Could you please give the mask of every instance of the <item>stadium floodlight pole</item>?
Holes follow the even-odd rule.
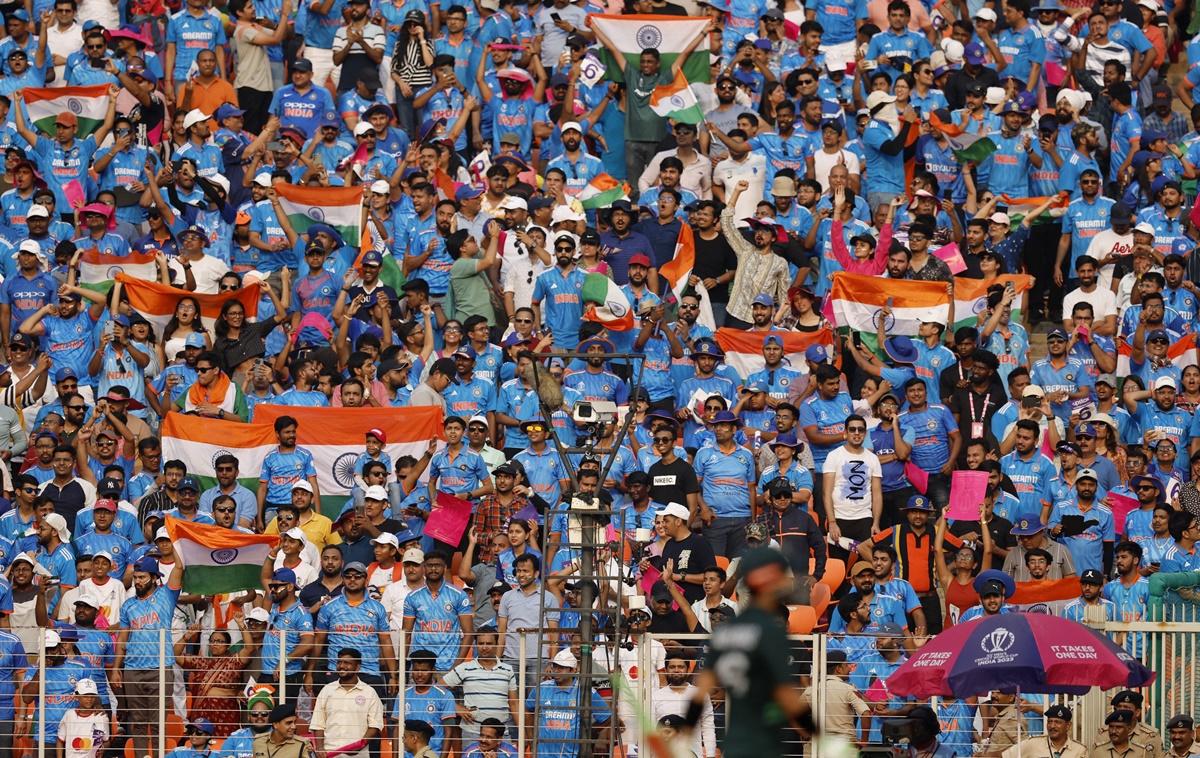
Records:
[[[592,758],[594,753],[591,718],[592,658],[595,634],[592,607],[596,600],[593,582],[580,582],[580,608],[588,611],[580,614],[578,632],[581,645],[577,680],[579,684],[577,708],[580,740],[578,758]],[[582,452],[587,456],[594,456],[595,446],[607,422],[599,419],[581,448],[566,448],[561,445],[553,425],[554,403],[549,403],[541,390],[542,373],[535,360],[532,365],[534,383],[539,403],[539,409],[556,453],[567,475],[573,492],[579,491],[577,472],[567,455],[568,452]],[[595,576],[595,548],[599,543],[596,533],[602,516],[598,514],[599,498],[593,494],[587,508],[575,511],[581,525],[580,577]],[[645,355],[641,353],[611,353],[603,353],[605,362],[618,361],[623,362],[631,378],[630,396],[635,395],[640,384]],[[600,482],[604,481],[630,428],[634,414],[631,409],[618,428],[606,461],[601,465]],[[598,357],[597,353],[564,352],[552,355],[566,361]],[[613,632],[619,636],[621,615],[619,607]],[[614,700],[612,729],[615,729],[616,704]],[[539,675],[543,656],[539,656]],[[582,500],[573,496],[572,502]]]

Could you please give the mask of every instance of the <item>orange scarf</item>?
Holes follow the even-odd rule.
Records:
[[[185,406],[186,411],[194,410],[202,404],[209,404],[216,405],[227,412],[233,412],[236,393],[228,376],[224,372],[219,372],[217,377],[209,387],[202,386],[199,381],[194,382],[188,390]]]

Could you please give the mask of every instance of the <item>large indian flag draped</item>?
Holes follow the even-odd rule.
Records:
[[[617,180],[607,173],[603,173],[596,176],[578,193],[577,198],[585,210],[607,208],[614,202],[620,199],[628,197],[630,187],[626,184]]]
[[[809,346],[819,344],[832,351],[835,340],[834,331],[827,326],[814,332],[773,331],[769,332],[751,332],[729,328],[717,329],[715,339],[725,354],[725,363],[733,367],[741,377],[746,377],[765,368],[765,361],[762,354],[764,339],[769,333],[783,340],[784,364],[795,370],[807,373],[807,364],[804,354]]]
[[[1005,275],[986,283],[982,280],[963,277],[955,277],[955,289],[954,328],[979,326],[978,315],[986,309],[988,289],[997,285],[1002,286],[1009,282],[1013,284],[1016,296],[1012,304],[1012,320],[1015,324],[1020,322],[1025,303],[1026,294],[1033,285],[1033,277],[1026,275]]]
[[[659,277],[665,280],[677,304],[686,291],[693,292],[700,298],[700,307],[696,322],[710,330],[716,330],[715,319],[712,312],[710,299],[702,282],[693,287],[687,283],[694,269],[696,255],[693,230],[688,224],[682,224],[675,248],[674,257],[659,268]]]
[[[154,252],[138,252],[132,251],[122,256],[105,255],[95,246],[84,249],[79,261],[81,286],[89,286],[93,289],[108,289],[119,274],[145,281],[156,281],[158,272]]]
[[[960,162],[965,163],[969,162],[978,164],[995,152],[997,146],[990,138],[965,131],[963,127],[952,122],[948,123],[942,122],[935,114],[931,114],[929,121],[931,127],[945,136],[949,142],[954,155]]]
[[[687,80],[681,72],[677,72],[672,83],[655,87],[650,98],[650,107],[658,115],[683,123],[696,124],[703,120],[703,112],[696,97]]]
[[[945,283],[891,279],[845,272],[838,272],[833,275],[832,285],[824,307],[825,317],[838,327],[874,335],[878,326],[878,316],[885,305],[891,304],[891,316],[886,325],[888,335],[917,335],[920,321],[939,321],[945,324],[949,316],[951,300]]]
[[[184,565],[183,591],[190,594],[213,595],[260,588],[261,568],[271,549],[280,541],[277,535],[247,534],[216,526],[193,523],[167,516],[166,526],[176,552]]]
[[[608,276],[601,274],[588,274],[584,281],[580,296],[585,306],[583,319],[601,324],[610,331],[628,331],[634,328],[634,318],[631,305],[623,290]]]
[[[131,307],[152,323],[159,334],[173,316],[180,297],[193,297],[200,305],[201,319],[205,327],[211,330],[226,300],[239,300],[243,305],[247,319],[252,321],[256,317],[261,290],[256,286],[244,287],[236,291],[217,294],[200,294],[142,279],[124,272],[118,272],[115,277],[122,285]]]
[[[442,413],[440,409],[423,407],[397,408],[308,408],[268,405],[258,405],[253,423],[246,424],[208,419],[176,413],[167,414],[161,432],[164,460],[176,458],[184,461],[190,473],[198,477],[206,488],[215,482],[214,460],[223,453],[234,454],[239,460],[239,477],[248,488],[256,487],[263,460],[277,445],[272,423],[280,416],[287,415],[298,420],[298,445],[312,452],[322,498],[322,511],[328,516],[336,516],[354,484],[355,463],[364,450],[365,432],[378,427],[387,437],[386,451],[393,461],[406,454],[420,458],[430,440],[441,435]]]
[[[78,120],[77,137],[83,138],[95,132],[103,122],[108,108],[108,85],[74,86],[54,88],[23,88],[23,97],[30,122],[46,135],[53,137],[56,133],[55,122],[59,114],[66,112],[74,113]]]
[[[603,32],[623,54],[626,66],[638,67],[641,50],[653,47],[660,52],[662,70],[669,70],[679,55],[697,38],[705,34],[709,23],[709,18],[663,15],[613,15],[599,14],[588,17],[589,25]],[[687,82],[709,82],[709,51],[702,42],[684,61],[682,73]],[[601,59],[607,69],[607,76],[614,81],[623,81],[623,72],[605,46],[601,51]]]
[[[1177,367],[1181,370],[1187,366],[1200,365],[1200,356],[1198,352],[1194,335],[1185,335],[1168,346],[1167,357]],[[1125,377],[1132,373],[1131,368],[1133,348],[1131,339],[1119,338],[1117,346],[1118,354],[1116,376]]]
[[[282,207],[297,234],[303,235],[312,224],[323,223],[329,225],[338,231],[347,245],[354,247],[359,245],[361,236],[360,229],[362,213],[362,191],[360,187],[311,187],[286,184],[276,184],[275,188]]]

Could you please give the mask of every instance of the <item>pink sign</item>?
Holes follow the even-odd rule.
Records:
[[[979,471],[957,470],[952,473],[949,507],[945,515],[947,519],[970,521],[979,521],[980,507],[984,499],[989,479],[987,472]]]
[[[956,275],[965,270],[967,267],[957,243],[950,243],[933,251],[934,255],[946,263],[952,274]]]
[[[471,505],[470,501],[442,492],[438,492],[435,505],[432,509],[424,530],[424,534],[436,540],[452,545],[458,545],[468,524],[471,514]]]
[[[906,477],[917,491],[923,494],[927,494],[929,474],[910,461],[906,461],[904,465],[904,472]]]
[[[1124,535],[1124,525],[1126,518],[1130,512],[1139,509],[1140,505],[1139,501],[1135,498],[1110,492],[1106,496],[1114,521],[1115,530],[1118,535]]]
[[[86,195],[80,182],[74,179],[65,183],[62,188],[64,196],[72,210],[76,210],[82,208],[86,201]]]

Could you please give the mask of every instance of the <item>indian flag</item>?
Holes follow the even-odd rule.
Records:
[[[688,82],[681,72],[677,72],[672,83],[655,87],[649,101],[651,109],[659,115],[682,123],[697,124],[703,120],[703,114],[697,99]]]
[[[156,281],[158,272],[154,252],[131,252],[122,256],[104,255],[95,246],[84,249],[79,261],[80,271],[80,284],[95,289],[107,290],[119,274],[146,281]]]
[[[931,128],[943,134],[949,141],[954,155],[960,162],[965,163],[969,162],[978,164],[995,152],[997,146],[990,138],[965,131],[963,126],[953,123],[946,123],[940,120],[935,114],[930,114],[929,121]]]
[[[192,297],[199,303],[202,322],[207,329],[211,330],[225,302],[229,300],[238,300],[243,304],[247,319],[253,321],[256,315],[261,292],[257,286],[248,286],[235,291],[216,294],[200,294],[146,280],[126,272],[116,272],[115,279],[121,282],[131,307],[147,319],[159,334],[173,316],[175,308],[181,297]]]
[[[1198,353],[1194,335],[1185,335],[1168,346],[1167,357],[1174,365],[1181,369],[1194,365],[1200,365]],[[1118,355],[1116,376],[1123,377],[1131,375],[1132,356],[1133,352],[1131,338],[1123,338],[1118,339],[1117,348]]]
[[[1011,225],[1015,228],[1027,215],[1050,199],[1050,196],[1012,198],[1003,194],[1002,201],[1007,206],[1006,211],[1010,218]],[[1060,193],[1054,202],[1044,214],[1033,223],[1048,223],[1055,217],[1061,216],[1065,213],[1070,201],[1069,193]]]
[[[1062,579],[1054,580],[1033,580],[1016,582],[1016,591],[1005,603],[1022,612],[1059,615],[1071,601],[1080,597],[1081,589],[1079,576],[1071,576]]]
[[[885,324],[888,335],[917,335],[920,321],[938,321],[945,323],[949,317],[950,299],[945,283],[891,279],[838,271],[833,276],[831,289],[825,303],[825,317],[840,328],[846,328],[873,335],[878,328],[878,317],[882,309],[890,303],[891,315]]]
[[[1014,323],[1020,322],[1026,296],[1033,283],[1033,277],[1026,275],[1004,275],[985,283],[984,280],[961,277],[955,277],[955,306],[954,311],[955,329],[966,326],[975,327],[979,326],[978,317],[987,307],[987,295],[990,288],[1012,282],[1016,295],[1012,304],[1012,319]]]
[[[688,281],[694,269],[696,255],[693,230],[689,225],[683,224],[680,230],[675,249],[674,257],[659,269],[659,276],[666,281],[677,305],[684,294],[696,294],[700,301],[700,311],[696,321],[710,330],[716,329],[711,303],[703,284],[699,283],[693,287]]]
[[[783,362],[791,368],[806,373],[808,369],[804,354],[808,347],[815,344],[823,345],[832,352],[835,339],[834,331],[826,326],[814,332],[771,331],[767,332],[754,332],[722,327],[715,332],[715,340],[725,354],[725,363],[733,367],[742,378],[765,368],[765,361],[762,354],[764,340],[769,334],[782,339],[784,354]]]
[[[184,565],[183,592],[207,596],[261,588],[261,567],[280,538],[276,535],[247,534],[218,526],[193,523],[167,516],[166,526],[176,552]]]
[[[239,459],[239,476],[244,486],[255,490],[264,458],[278,446],[272,423],[279,417],[287,415],[298,420],[298,445],[312,453],[322,497],[322,512],[331,518],[337,515],[354,485],[355,463],[363,452],[366,431],[377,427],[386,437],[385,451],[393,461],[406,454],[420,459],[430,440],[441,436],[442,414],[441,409],[426,407],[392,408],[307,408],[259,404],[255,412],[255,422],[248,424],[207,419],[176,413],[167,414],[161,434],[164,460],[175,458],[184,461],[190,474],[197,476],[205,487],[215,484],[215,459],[222,454],[233,454]]]
[[[699,37],[706,34],[709,22],[708,18],[666,15],[617,15],[597,14],[589,17],[588,24],[603,33],[623,54],[625,65],[638,69],[641,50],[652,47],[660,52],[662,70],[669,70],[681,53]],[[707,46],[702,43],[685,59],[682,69],[683,77],[690,82],[709,82],[709,54]],[[623,72],[606,47],[601,47],[600,56],[607,69],[607,76],[614,81],[623,81]]]
[[[275,188],[282,207],[297,234],[304,234],[311,225],[319,223],[327,224],[339,232],[347,245],[354,247],[360,245],[360,230],[363,196],[361,187],[311,187],[288,184],[277,184]]]
[[[577,197],[584,209],[599,209],[608,207],[617,200],[628,197],[629,187],[626,183],[617,180],[607,173],[603,173],[594,177],[579,193]]]
[[[581,293],[582,300],[585,304],[583,319],[601,324],[610,331],[628,331],[634,329],[634,317],[630,303],[623,290],[608,276],[592,273],[585,278]]]
[[[82,139],[96,131],[103,122],[109,105],[108,85],[74,86],[52,88],[38,88],[28,87],[23,89],[23,97],[30,122],[43,133],[52,137],[56,134],[55,123],[58,116],[65,112],[73,113],[78,119],[77,136]]]

